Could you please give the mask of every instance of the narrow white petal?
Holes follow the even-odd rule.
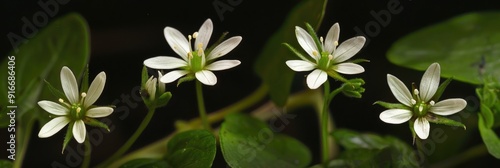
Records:
[[[71,104],[76,103],[78,103],[79,99],[79,94],[77,82],[75,77],[73,73],[68,67],[64,66],[61,70],[60,74],[61,82],[62,87],[65,94],[67,98],[70,102]]]
[[[317,65],[308,61],[298,60],[288,60],[290,61],[286,61],[287,66],[293,70],[298,72],[305,71],[309,71],[313,70],[316,66]]]
[[[157,86],[156,88],[157,81],[158,79],[153,76],[152,76],[146,81],[145,86],[146,90],[149,95],[150,98],[155,98],[156,90]]]
[[[206,85],[210,85],[211,86],[216,84],[217,83],[217,79],[214,73],[210,71],[206,70],[202,70],[195,73],[196,78],[202,83]]]
[[[182,70],[176,70],[172,71],[166,74],[162,77],[160,79],[161,82],[164,83],[170,83],[187,74],[188,74],[188,71]]]
[[[106,75],[105,72],[100,72],[95,78],[91,84],[88,90],[84,103],[84,107],[88,107],[95,103],[95,102],[100,96],[105,86],[106,79]]]
[[[39,101],[38,104],[41,108],[50,113],[56,115],[65,115],[69,114],[69,110],[68,108],[61,105],[57,103],[51,101],[41,100],[43,101]]]
[[[83,121],[81,120],[76,120],[74,123],[72,132],[74,137],[78,143],[83,143],[85,141],[86,131],[85,125]]]
[[[301,46],[310,56],[316,60],[317,60],[319,55],[317,56],[316,57],[313,53],[319,54],[319,51],[312,37],[311,36],[307,31],[300,27],[296,26],[295,33],[296,33],[296,37],[298,42]]]
[[[169,45],[174,51],[175,52],[185,60],[187,60],[187,53],[190,52],[189,42],[188,41],[184,35],[181,32],[174,28],[170,27],[166,27],[164,30],[164,35]]]
[[[379,117],[383,122],[393,124],[399,124],[403,123],[407,121],[412,117],[412,113],[410,110],[402,109],[390,109],[382,112],[379,116]]]
[[[324,43],[324,48],[328,53],[332,54],[336,47],[338,47],[334,44],[337,42],[338,43],[340,28],[338,23],[335,23],[330,29],[327,34]]]
[[[357,74],[361,73],[365,71],[363,67],[360,65],[353,63],[341,63],[336,65],[335,66],[335,70],[340,73],[345,74]]]
[[[58,117],[53,119],[48,122],[41,128],[39,132],[38,137],[43,138],[49,137],[53,135],[58,132],[70,122],[70,119],[65,116],[61,116],[63,117]]]
[[[412,106],[411,100],[413,99],[410,92],[403,82],[401,81],[396,77],[390,74],[387,74],[387,81],[391,91],[398,101],[402,103],[407,106]]]
[[[159,93],[164,93],[165,91],[165,85],[163,82],[162,84],[160,80],[163,76],[162,74],[159,70],[158,73],[158,79],[157,77],[158,83],[158,87]]]
[[[201,45],[203,50],[205,50],[207,46],[213,30],[213,24],[211,20],[212,19],[207,19],[202,25],[198,31],[198,35],[195,40],[195,50],[198,50],[201,43]]]
[[[87,110],[87,111],[85,115],[88,117],[95,118],[105,117],[109,115],[113,112],[113,108],[109,107],[97,107]]]
[[[420,87],[419,92],[420,90],[420,96],[423,100],[427,102],[428,101],[433,97],[437,90],[439,86],[440,76],[440,65],[437,63],[432,63],[425,72],[421,80]]]
[[[316,69],[310,73],[307,77],[306,82],[307,80],[307,84],[310,89],[316,89],[320,86],[326,81],[328,76],[327,73],[322,70]]]
[[[205,67],[207,70],[216,71],[229,69],[234,67],[242,63],[238,60],[220,60],[222,61],[217,61],[210,64]]]
[[[354,56],[355,54],[359,52],[364,45],[366,40],[363,36],[356,36],[358,37],[354,37],[345,41],[339,45],[334,54],[334,58],[333,60],[338,63],[343,62]]]
[[[181,59],[175,57],[165,56],[156,56],[158,57],[153,57],[145,60],[144,63],[144,65],[150,68],[157,69],[173,69],[182,67],[187,66],[187,62]]]
[[[429,134],[430,129],[430,125],[427,119],[423,118],[417,118],[414,123],[414,128],[415,132],[420,139],[427,139]]]
[[[442,116],[451,115],[461,111],[462,110],[466,107],[467,103],[464,99],[458,98],[454,98],[452,99],[448,99],[441,101],[437,103],[429,109],[429,111],[435,114],[442,115]]]
[[[207,57],[207,61],[215,59],[225,55],[231,51],[237,46],[238,46],[242,39],[242,37],[240,36],[236,36],[228,39],[221,43],[210,52]]]

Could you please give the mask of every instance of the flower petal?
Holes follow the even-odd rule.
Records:
[[[379,116],[379,117],[383,122],[393,124],[399,124],[403,123],[407,121],[412,117],[412,113],[410,110],[402,109],[390,109],[383,111]]]
[[[208,62],[209,61],[218,58],[225,55],[229,52],[231,51],[241,42],[242,38],[241,36],[236,36],[228,39],[221,43],[217,46],[210,52],[206,58]]]
[[[307,31],[300,27],[296,26],[295,33],[296,33],[296,37],[298,42],[301,46],[310,56],[316,60],[320,59],[319,58],[319,51],[312,37],[311,36]],[[316,54],[313,54],[314,53]]]
[[[467,103],[464,99],[458,98],[455,98],[451,99],[447,99],[439,102],[432,106],[429,110],[431,112],[435,114],[442,115],[442,116],[451,115],[456,113],[462,110],[466,107]]]
[[[320,86],[326,81],[328,76],[327,73],[322,70],[316,69],[310,73],[307,77],[306,82],[307,80],[307,84],[310,89],[316,89]]]
[[[43,100],[41,101],[39,101],[38,104],[41,108],[50,113],[56,115],[65,115],[69,114],[69,110],[68,108],[61,105],[57,103],[51,101]]]
[[[86,131],[85,125],[83,121],[81,120],[77,120],[74,122],[73,129],[73,135],[77,142],[79,143],[83,143],[85,141]]]
[[[336,47],[335,43],[338,43],[340,28],[338,23],[335,23],[330,29],[327,34],[326,37],[324,44],[324,48],[328,53],[332,54],[337,46]]]
[[[423,118],[417,118],[414,123],[414,128],[415,132],[420,139],[427,139],[429,135],[430,127],[430,125],[427,119]]]
[[[78,103],[79,99],[79,94],[77,82],[75,77],[73,73],[68,67],[64,66],[61,70],[60,74],[61,82],[62,87],[65,94],[67,98],[70,102],[71,104],[76,103]]]
[[[208,70],[203,70],[195,73],[196,78],[202,83],[206,85],[210,85],[211,86],[216,84],[217,83],[217,79],[214,73]]]
[[[358,36],[349,39],[340,44],[334,53],[334,57],[333,61],[334,61],[338,63],[343,62],[354,56],[355,54],[359,52],[364,45],[366,40],[363,36]]]
[[[396,77],[390,74],[387,74],[387,81],[391,91],[398,101],[409,107],[413,105],[412,104],[411,100],[413,99],[410,92],[403,82],[402,82]]]
[[[166,74],[162,77],[160,79],[161,82],[164,83],[170,83],[185,75],[189,73],[188,71],[182,70],[176,70],[172,71]]]
[[[433,63],[428,67],[423,76],[420,83],[420,90],[419,88],[420,93],[420,97],[426,102],[430,100],[433,97],[437,90],[439,86],[440,76],[440,65],[437,63]]]
[[[181,32],[174,28],[170,27],[166,27],[164,30],[164,35],[167,41],[167,42],[174,52],[175,52],[185,60],[187,60],[187,53],[190,52],[189,42],[188,41],[184,35]]]
[[[70,122],[70,119],[65,116],[61,116],[63,117],[58,117],[53,119],[48,122],[41,128],[39,132],[38,137],[43,138],[49,137],[53,135],[59,131],[64,127]]]
[[[160,79],[161,79],[163,75],[159,70],[158,73],[158,79],[157,77],[158,81],[158,89],[160,94],[163,94],[165,91],[165,84],[163,83],[161,83]]]
[[[106,79],[106,75],[105,72],[100,72],[95,78],[91,84],[88,90],[84,103],[84,107],[88,107],[95,103],[95,102],[100,96],[105,86]]]
[[[213,24],[211,20],[212,19],[207,19],[202,25],[198,31],[198,35],[197,36],[195,39],[195,43],[194,44],[195,50],[198,50],[201,43],[201,46],[204,51],[205,50],[207,46],[213,30]]]
[[[216,71],[229,69],[234,67],[242,63],[238,60],[220,60],[222,61],[217,61],[210,64],[205,67],[207,70]]]
[[[158,79],[153,76],[152,76],[146,81],[145,86],[145,88],[151,99],[154,99],[156,95],[154,94],[156,94],[156,90],[157,86],[156,88],[157,81]]]
[[[298,60],[288,60],[290,61],[286,61],[287,66],[293,70],[298,72],[305,71],[309,71],[313,70],[316,66],[317,65],[308,61]]]
[[[363,67],[360,65],[353,63],[341,63],[336,65],[335,66],[335,71],[336,71],[343,74],[357,74],[361,73],[365,71]]]
[[[144,65],[150,68],[157,69],[173,69],[182,67],[187,66],[187,62],[181,59],[175,57],[165,56],[159,56],[155,57],[149,58],[144,61]]]
[[[89,109],[88,109],[85,115],[88,117],[95,118],[105,117],[110,115],[113,111],[113,108],[109,107],[97,107]]]

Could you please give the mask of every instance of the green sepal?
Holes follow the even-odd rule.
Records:
[[[292,46],[290,44],[286,43],[281,43],[285,46],[292,52],[296,55],[303,60],[308,61],[312,61],[309,58],[311,57],[307,57],[305,56],[300,52]]]
[[[364,93],[365,89],[361,86],[365,84],[364,80],[360,78],[355,78],[357,79],[351,79],[347,81],[349,82],[343,83],[342,88],[342,92],[345,96],[350,97],[356,98],[360,98],[362,97],[362,93]]]
[[[436,102],[439,100],[442,94],[448,85],[453,79],[454,78],[449,78],[439,86],[436,92],[432,98],[430,99],[433,100]]]
[[[410,130],[412,134],[412,138],[413,140],[412,144],[415,144],[417,136],[415,131],[414,129],[414,125],[415,119],[411,119],[408,121]]]
[[[322,44],[321,44],[320,40],[319,40],[314,28],[308,23],[305,23],[306,25],[307,30],[309,34],[310,34],[316,45],[319,51],[318,51],[320,55],[322,54],[323,50]]]
[[[162,107],[168,104],[168,103],[172,96],[171,92],[166,92],[164,93],[157,99],[156,100],[157,107],[156,108]]]
[[[150,98],[151,95],[149,95],[148,91],[144,88],[141,87],[140,94],[143,101],[145,105],[149,108],[151,108],[154,102],[154,99],[153,102]]]
[[[373,103],[389,109],[404,109],[411,110],[408,106],[398,103],[390,103],[382,101],[377,101]]]
[[[462,123],[448,118],[437,115],[435,115],[428,113],[426,117],[425,117],[429,122],[437,124],[441,124],[450,126],[463,127],[465,131],[466,127],[463,123]]]
[[[210,55],[208,54],[217,46],[225,40],[225,38],[229,32],[223,32],[223,33],[219,39],[209,47],[205,49],[205,51],[206,55]]]
[[[370,60],[366,59],[357,59],[349,61],[349,62],[353,63],[357,63],[370,62]]]
[[[482,103],[481,102],[480,107],[481,112],[480,112],[484,119],[484,124],[486,127],[486,128],[490,129],[492,128],[494,124],[494,120],[495,118],[493,113],[490,108],[486,105]]]
[[[65,136],[63,143],[63,147],[61,153],[63,153],[67,145],[73,136],[73,133],[72,133],[74,122],[71,122],[67,125],[69,125],[67,130]]]
[[[52,94],[56,97],[59,98],[64,98],[64,99],[66,98],[65,94],[51,85],[48,81],[44,80],[44,81]]]
[[[85,94],[88,90],[89,86],[89,64],[87,64],[84,69],[83,76],[81,84],[80,92],[85,92]]]
[[[177,83],[177,87],[182,83],[184,82],[191,81],[195,79],[196,79],[194,75],[189,75],[188,73],[188,75],[179,79]]]
[[[147,72],[147,67],[145,66],[143,66],[141,76],[141,89],[145,89],[146,87],[146,83],[149,78],[148,71]]]
[[[109,127],[105,124],[96,119],[91,118],[87,117],[84,120],[85,124],[87,124],[91,126],[103,128],[107,130],[109,133],[110,131]]]
[[[334,70],[333,69],[329,69],[331,70],[326,71],[329,76],[337,80],[344,82],[344,83],[348,82],[350,82]]]

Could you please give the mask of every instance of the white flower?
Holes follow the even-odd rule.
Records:
[[[145,84],[145,88],[147,92],[150,99],[151,100],[157,99],[156,98],[157,88],[159,95],[162,95],[165,91],[165,84],[161,83],[159,79],[161,79],[163,75],[162,74],[159,70],[158,72],[158,79],[153,76],[152,76],[147,80]],[[157,86],[158,84],[158,88]]]
[[[467,104],[465,100],[460,98],[455,98],[443,100],[436,103],[432,99],[439,86],[440,74],[440,65],[437,63],[432,63],[425,72],[421,80],[419,89],[414,89],[412,93],[407,89],[403,82],[402,82],[395,76],[388,74],[387,77],[387,81],[391,91],[398,101],[409,108],[401,109],[391,109],[383,111],[379,116],[382,121],[392,124],[398,124],[406,122],[415,117],[415,119],[413,126],[416,133],[420,139],[424,139],[428,138],[430,127],[429,121],[433,116],[427,112],[437,115],[445,116],[454,114],[465,108]]]
[[[240,61],[236,60],[229,60],[213,61],[216,59],[225,55],[236,47],[241,42],[242,37],[238,36],[232,37],[219,44],[210,53],[205,53],[210,38],[213,30],[213,22],[208,18],[202,25],[199,30],[186,38],[182,34],[181,32],[174,28],[170,27],[166,27],[164,30],[164,34],[167,41],[170,46],[182,59],[169,56],[159,56],[148,59],[144,61],[144,65],[150,68],[159,69],[175,69],[180,68],[180,70],[175,70],[167,73],[159,80],[164,83],[170,83],[186,75],[192,76],[193,75],[202,83],[206,85],[214,85],[217,83],[217,79],[215,75],[212,71],[226,70],[234,67],[240,64]],[[191,40],[195,38],[194,47],[191,46]]]
[[[363,36],[358,36],[347,40],[338,46],[339,33],[340,29],[338,23],[335,23],[328,32],[324,41],[322,37],[320,37],[321,44],[319,49],[313,38],[307,31],[300,27],[296,26],[295,33],[296,31],[296,37],[300,45],[314,61],[308,59],[298,60],[290,60],[285,63],[293,70],[298,72],[303,71],[309,71],[313,70],[307,77],[307,84],[310,89],[315,89],[322,85],[327,80],[328,74],[336,73],[336,72],[344,74],[358,74],[364,72],[364,68],[358,64],[347,62],[343,63],[358,53],[363,46],[366,40]]]
[[[72,130],[72,134],[78,143],[83,143],[86,136],[86,132],[85,123],[89,122],[89,118],[96,118],[105,117],[109,115],[113,112],[113,108],[109,107],[97,107],[92,105],[98,99],[102,92],[105,85],[106,75],[104,72],[99,73],[93,81],[88,89],[87,93],[84,92],[80,93],[78,87],[76,79],[72,71],[68,67],[64,66],[60,73],[61,83],[66,99],[60,98],[59,102],[55,102],[44,100],[38,102],[38,105],[43,109],[52,114],[57,116],[57,117],[46,123],[39,132],[38,136],[41,138],[46,138],[53,135],[69,124],[71,124]]]

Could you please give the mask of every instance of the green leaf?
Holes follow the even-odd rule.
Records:
[[[489,128],[486,127],[483,117],[481,114],[478,114],[479,121],[478,122],[478,126],[480,133],[481,136],[487,148],[489,153],[493,156],[498,159],[500,159],[500,140],[493,130]]]
[[[126,163],[120,166],[120,168],[143,168],[147,167],[162,168],[174,168],[165,161],[160,159],[153,159],[145,158],[143,159],[137,159],[129,161]]]
[[[341,146],[345,149],[338,158],[328,163],[328,167],[418,167],[418,163],[411,147],[398,139],[390,136],[383,137],[375,134],[364,133],[360,133],[345,129],[337,129],[332,134],[333,136]]]
[[[426,118],[429,122],[437,124],[441,124],[451,126],[461,127],[464,128],[465,131],[466,127],[463,123],[438,115],[434,115],[429,113],[426,117]]]
[[[273,36],[267,41],[263,50],[260,54],[254,65],[254,69],[270,90],[270,98],[279,106],[283,106],[286,102],[291,88],[292,82],[295,72],[288,68],[285,63],[288,60],[293,60],[298,58],[286,48],[281,45],[285,42],[293,46],[299,46],[295,36],[295,26],[303,25],[305,22],[310,23],[314,28],[318,29],[323,18],[326,6],[327,0],[304,0],[299,3],[291,12],[283,24]]]
[[[406,109],[410,110],[410,108],[409,107],[404,105],[400,103],[390,103],[382,101],[377,101],[373,104],[376,104],[389,109]]]
[[[13,167],[13,163],[12,162],[8,160],[2,160],[4,159],[0,160],[0,168],[12,168]]]
[[[173,167],[191,168],[201,168],[205,167],[209,168],[214,160],[216,153],[216,140],[213,134],[206,130],[193,130],[180,133],[176,135],[168,142],[167,147],[167,152],[166,159],[169,164]]]
[[[500,22],[497,21],[500,16],[500,12],[476,12],[474,13],[468,13],[416,31],[400,39],[392,45],[387,54],[388,59],[394,64],[409,68],[424,71],[432,62],[439,62],[442,68],[442,76],[447,77],[453,77],[457,80],[468,83],[474,84],[478,84],[482,83],[482,76],[491,75],[496,77],[496,79],[500,79],[500,70],[497,65],[500,63],[500,55],[496,53],[500,50],[500,45],[495,45],[500,43]]]
[[[5,105],[16,105],[23,108],[18,108],[17,114],[17,118],[21,118],[28,112],[39,119],[44,119],[39,123],[45,123],[48,119],[49,114],[41,110],[31,110],[37,107],[36,102],[42,99],[52,100],[56,101],[58,98],[53,97],[49,90],[44,87],[44,79],[53,84],[56,88],[60,88],[60,71],[63,66],[67,66],[75,73],[76,77],[79,77],[88,61],[90,52],[88,25],[81,15],[73,13],[56,19],[39,32],[32,39],[28,38],[26,42],[19,46],[18,50],[10,53],[11,56],[15,56],[15,63],[16,91],[15,89],[16,102],[13,104],[8,103],[7,96],[0,96],[0,104]],[[8,56],[0,65],[0,79],[7,79],[8,75]],[[7,95],[7,82],[0,83],[0,95]],[[0,121],[5,123],[5,112],[0,115]],[[18,122],[21,126],[22,121]]]
[[[234,114],[226,116],[225,120],[222,124],[220,131],[220,144],[224,158],[230,167],[236,168],[243,167],[252,167],[256,168],[261,167],[285,167],[289,168],[298,167],[304,167],[310,164],[311,158],[311,154],[307,147],[299,141],[291,137],[273,132],[264,122],[242,114]]]

